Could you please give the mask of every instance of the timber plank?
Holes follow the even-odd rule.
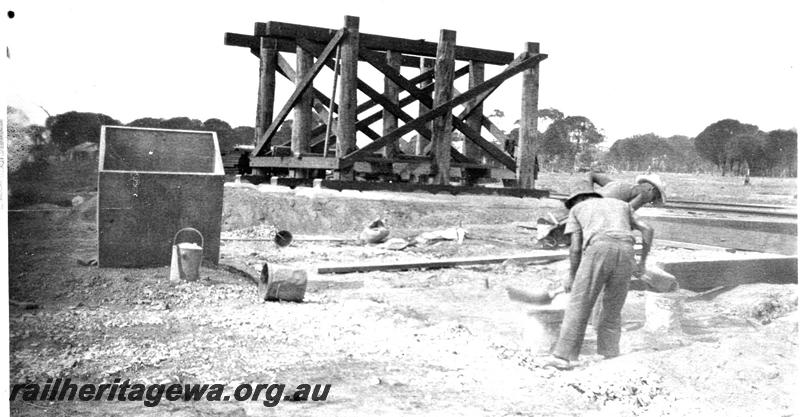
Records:
[[[567,258],[568,254],[566,250],[560,251],[542,251],[527,255],[508,256],[498,257],[481,257],[459,258],[442,259],[422,261],[414,261],[383,263],[372,263],[341,265],[323,265],[317,267],[317,274],[324,274],[349,273],[359,272],[382,271],[447,268],[461,266],[495,264],[504,262],[510,260],[518,262],[559,261]]]
[[[658,239],[654,239],[654,245],[659,245],[661,246],[679,248],[693,250],[700,250],[721,251],[728,252],[732,253],[737,251],[736,250],[719,246],[706,245],[693,243],[676,241],[670,240]]]
[[[255,157],[251,158],[251,167],[262,168],[262,167],[281,168],[312,169],[339,169],[339,164],[337,158],[327,158],[321,157],[303,157],[299,158],[291,157]]]
[[[447,193],[454,195],[461,194],[492,195],[498,195],[518,197],[546,198],[550,193],[546,190],[539,190],[515,188],[500,188],[473,186],[458,186],[414,183],[410,182],[396,182],[392,183],[363,181],[341,181],[323,180],[319,183],[321,188],[326,188],[340,191],[346,189],[364,191],[379,191],[412,192]]]
[[[774,256],[774,257],[751,259],[738,259],[668,262],[659,262],[658,266],[676,277],[681,288],[693,291],[705,291],[716,287],[756,283],[797,284],[798,262],[797,257]]]
[[[790,255],[797,255],[797,223],[783,219],[769,220],[763,219],[743,219],[704,217],[654,215],[640,214],[641,218],[655,229],[657,238],[705,245],[718,246],[732,249]]]
[[[797,218],[797,213],[796,208],[756,208],[745,206],[740,206],[716,204],[711,204],[699,202],[687,203],[675,201],[670,201],[663,206],[665,208],[708,211],[758,215],[763,215],[780,217]]]

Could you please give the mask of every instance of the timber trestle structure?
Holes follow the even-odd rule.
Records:
[[[260,61],[254,149],[251,154],[250,166],[262,173],[296,179],[328,178],[343,184],[366,178],[386,183],[409,182],[447,187],[458,177],[465,186],[472,186],[481,178],[499,178],[516,188],[514,195],[546,196],[548,192],[534,189],[536,162],[539,63],[548,56],[541,54],[537,43],[526,43],[526,50],[516,58],[512,53],[457,45],[455,31],[441,30],[439,43],[359,33],[359,17],[345,16],[343,28],[338,30],[277,22],[256,23],[254,35],[225,33],[225,45],[247,47]],[[508,139],[483,113],[483,101],[506,80],[523,73],[522,108],[519,137],[514,156],[503,147]],[[383,91],[378,91],[358,77],[359,63],[371,65],[384,76]],[[295,88],[286,103],[276,111],[275,100],[276,73],[294,83]],[[324,67],[334,71],[330,97],[314,85],[314,80]],[[291,112],[293,115],[291,140],[278,141],[276,134]],[[485,64],[506,66],[498,75],[484,80]],[[454,87],[453,81],[464,76],[469,76],[469,88],[460,94]],[[465,142],[461,151],[452,146],[453,130],[461,132]],[[401,151],[400,138],[416,133],[414,146]],[[400,74],[401,67],[419,68],[420,74],[410,79]],[[492,134],[500,145],[481,137],[483,127]],[[416,101],[418,108],[415,117],[403,109]],[[295,53],[296,63],[293,67],[281,53]],[[371,126],[382,120],[382,129],[379,133]],[[358,92],[369,99],[358,104]],[[361,147],[357,146],[357,133],[363,134]],[[377,105],[382,108],[363,116]]]

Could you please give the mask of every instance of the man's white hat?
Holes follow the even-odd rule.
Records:
[[[638,184],[645,182],[649,183],[655,187],[656,187],[659,192],[660,196],[660,200],[661,204],[666,203],[666,185],[657,174],[649,174],[647,175],[640,175],[636,177],[635,182]]]

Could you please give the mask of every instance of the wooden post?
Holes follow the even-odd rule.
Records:
[[[258,142],[272,121],[274,108],[274,103],[276,72],[278,51],[277,50],[277,41],[273,38],[262,38],[260,40],[259,88],[258,93],[257,113],[255,131],[254,145]]]
[[[359,39],[359,18],[354,16],[345,16],[345,24],[346,34],[341,45],[341,73],[339,105],[339,115],[336,156],[341,158],[353,151],[356,147],[357,90],[357,74]]]
[[[484,73],[485,66],[483,62],[470,61],[469,66],[469,90],[485,81],[484,77]],[[483,107],[483,102],[480,102],[472,111],[466,122],[468,126],[477,132],[481,132],[482,127]],[[475,160],[481,163],[481,153],[479,147],[465,138],[463,153],[467,157]],[[478,99],[470,101],[470,107],[473,103],[478,101]]]
[[[308,88],[300,97],[294,108],[294,117],[291,134],[291,151],[296,158],[303,153],[309,152],[310,148],[310,137],[312,125],[312,116],[313,92],[312,88]],[[312,55],[298,46],[296,49],[296,81],[301,80],[307,76],[311,69],[314,60]],[[299,178],[304,178],[306,173],[302,170],[290,170],[290,177]]]
[[[441,30],[437,51],[435,67],[435,82],[433,107],[438,107],[451,100],[453,96],[454,63],[456,38],[456,32],[449,30]],[[435,174],[434,184],[449,185],[450,155],[452,127],[452,112],[449,108],[444,115],[433,120],[432,139],[432,170]]]
[[[309,87],[301,96],[294,109],[294,120],[292,125],[291,146],[291,150],[295,156],[309,151],[309,140],[312,124],[312,111],[313,92]],[[296,50],[297,66],[296,64],[297,72],[296,80],[301,80],[306,77],[313,65],[313,56],[308,52],[298,46]]]
[[[518,188],[533,189],[535,185],[535,164],[538,145],[538,99],[539,77],[539,67],[538,62],[534,67],[523,72],[520,126],[518,144],[516,149],[517,169],[516,177]],[[539,43],[527,42],[526,47],[526,54],[539,54]]]
[[[415,149],[415,155],[422,155],[425,148],[428,144],[426,139],[422,135],[418,134],[416,135],[417,139]],[[420,67],[421,73],[429,69],[434,68],[435,60],[430,58],[425,58],[421,60]],[[419,104],[419,114],[420,116],[428,112],[430,109],[421,102]],[[433,83],[433,80],[419,83],[419,88],[422,89]],[[432,123],[428,123],[428,130],[432,129]]]
[[[393,103],[398,104],[399,98],[400,88],[388,78],[384,77],[384,96]],[[383,136],[394,130],[398,127],[398,118],[390,112],[385,109],[383,111]],[[394,51],[387,51],[386,56],[387,64],[392,68],[398,71],[400,70],[402,61],[402,54]],[[396,157],[399,152],[399,140],[386,145],[384,149],[384,156],[388,159]]]

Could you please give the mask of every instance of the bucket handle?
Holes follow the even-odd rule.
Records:
[[[181,232],[188,231],[192,231],[196,233],[200,236],[201,242],[200,246],[202,247],[200,248],[204,247],[204,239],[202,233],[198,230],[194,228],[188,227],[186,228],[180,229],[175,235],[173,241],[173,246],[177,244],[176,243],[178,237]]]

